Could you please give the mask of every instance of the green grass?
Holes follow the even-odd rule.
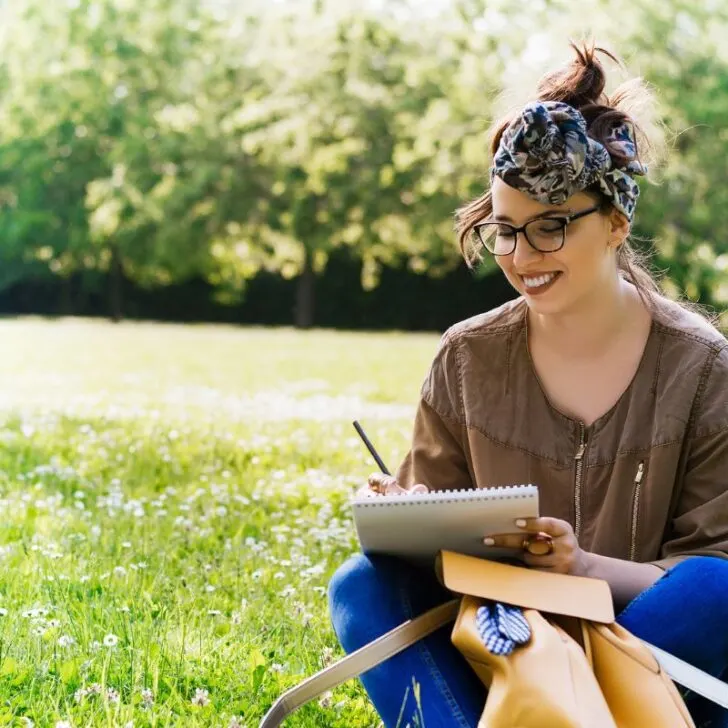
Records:
[[[406,452],[419,388],[438,342],[438,335],[343,333],[220,327],[25,319],[0,321],[0,439],[0,725],[54,726],[61,720],[75,726],[255,726],[279,693],[341,654],[328,620],[325,589],[332,572],[357,546],[346,503],[347,495],[376,468],[350,424],[358,417],[392,469]],[[357,682],[350,682],[298,712],[287,726],[376,726],[379,722]]]

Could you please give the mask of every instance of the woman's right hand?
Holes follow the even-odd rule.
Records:
[[[358,490],[355,495],[357,497],[372,497],[392,495],[407,495],[427,493],[429,490],[427,486],[423,484],[416,484],[407,489],[400,486],[393,476],[380,473],[374,473],[369,476],[367,484]]]

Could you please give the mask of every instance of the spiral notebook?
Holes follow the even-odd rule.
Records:
[[[358,497],[351,500],[354,522],[362,551],[367,554],[388,554],[416,561],[431,561],[441,549],[470,555],[495,559],[518,558],[520,553],[510,549],[483,546],[483,538],[489,534],[519,532],[514,522],[517,518],[539,517],[538,486],[529,484],[450,491],[436,491],[424,494],[397,496]]]

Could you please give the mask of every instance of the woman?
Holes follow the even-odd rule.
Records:
[[[374,494],[529,483],[539,485],[541,517],[513,527],[513,534],[486,534],[486,544],[522,548],[525,534],[551,542],[550,553],[524,551],[523,560],[532,568],[604,579],[611,585],[618,622],[640,637],[719,677],[728,671],[728,342],[706,319],[661,296],[650,274],[639,264],[628,240],[639,190],[634,177],[645,172],[636,144],[647,142],[636,120],[620,109],[634,93],[649,94],[644,86],[632,84],[607,100],[604,72],[593,48],[574,48],[578,56],[565,69],[546,75],[537,87],[537,99],[495,127],[490,191],[461,210],[458,217],[460,244],[467,256],[470,240],[494,258],[521,298],[455,325],[446,332],[421,391],[411,448],[395,477],[371,476],[367,489]],[[423,720],[427,728],[477,726],[486,692],[449,640],[447,627],[362,676],[363,684],[387,728]],[[329,588],[333,626],[347,653],[449,597],[432,575],[392,558],[354,556],[336,572]],[[726,711],[697,696],[685,697],[698,726],[728,726]]]

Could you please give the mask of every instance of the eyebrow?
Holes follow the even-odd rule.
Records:
[[[560,209],[558,210],[547,210],[538,214],[526,221],[526,222],[547,217],[561,215],[568,215],[572,214],[572,209]],[[509,217],[505,215],[498,215],[493,219],[496,221],[500,221],[513,223],[514,221]]]

